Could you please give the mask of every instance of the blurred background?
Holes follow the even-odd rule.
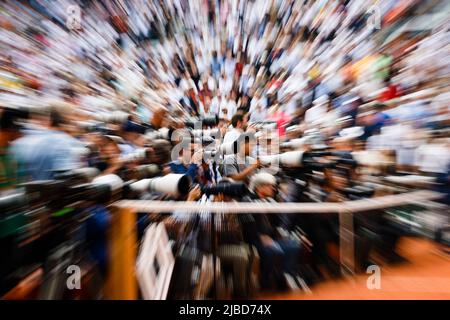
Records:
[[[241,299],[245,298],[316,299],[450,299],[449,227],[450,171],[450,2],[443,0],[316,0],[161,0],[157,1],[9,0],[0,3],[0,296],[4,299]]]

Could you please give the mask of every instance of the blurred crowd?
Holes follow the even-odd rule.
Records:
[[[165,193],[163,187],[134,186],[131,198],[206,201],[206,188],[221,186],[228,191],[215,192],[213,201],[288,202],[340,202],[420,188],[436,190],[444,194],[441,203],[449,204],[450,144],[449,133],[450,111],[450,6],[446,1],[394,0],[367,1],[359,0],[308,1],[282,0],[178,0],[142,1],[25,0],[0,3],[0,189],[4,197],[13,194],[25,183],[58,179],[65,172],[94,168],[96,178],[116,175],[123,182],[159,177],[169,177],[161,183],[170,185],[172,174],[188,175],[191,189]],[[236,218],[220,217],[217,255],[231,271],[233,297],[250,295],[252,245],[260,259],[260,285],[266,289],[280,283],[274,270],[279,267],[291,287],[304,287],[325,277],[315,266],[323,263],[331,276],[340,276],[340,268],[326,244],[338,242],[337,218],[307,218],[249,214]],[[395,252],[395,243],[403,233],[369,213],[356,223],[359,238],[357,259],[363,269],[369,262],[369,252],[379,247],[392,263],[402,259]],[[187,237],[184,214],[178,212],[156,219],[165,222],[170,238]],[[103,246],[89,248],[104,269]],[[189,298],[191,290],[171,288],[172,297]],[[212,252],[208,241],[195,241],[198,250]],[[312,261],[311,266],[297,266],[299,256]],[[202,230],[202,216],[189,231]],[[91,210],[99,216],[106,216],[104,207]],[[196,298],[208,296],[208,290],[197,294]],[[250,191],[239,194],[242,186]]]

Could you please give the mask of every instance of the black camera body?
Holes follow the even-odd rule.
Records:
[[[208,196],[211,195],[223,194],[230,197],[240,197],[245,196],[248,192],[248,190],[244,182],[227,182],[225,183],[220,183],[216,185],[212,186],[203,186],[201,189],[202,193]]]
[[[219,118],[218,115],[213,115],[215,116],[210,116],[202,118],[198,120],[189,120],[185,122],[185,126],[189,128],[195,128],[197,123],[198,125],[199,123],[199,127],[213,127],[217,126],[219,122]]]
[[[27,275],[43,265],[49,254],[53,249],[73,236],[90,216],[88,208],[95,204],[109,202],[122,193],[125,188],[117,183],[121,179],[116,176],[108,182],[108,176],[104,176],[91,182],[84,172],[68,171],[70,172],[56,172],[54,180],[33,181],[19,185],[16,193],[0,198],[0,253],[2,257],[0,265],[0,295],[6,293]]]

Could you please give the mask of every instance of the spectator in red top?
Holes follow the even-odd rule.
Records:
[[[235,66],[235,70],[234,72],[236,77],[240,78],[241,75],[243,70],[244,64],[243,62],[245,62],[247,65],[247,61],[246,61],[242,61],[247,59],[244,58],[244,60],[241,55],[241,58],[238,59],[238,61]]]
[[[385,87],[383,91],[380,95],[378,100],[382,101],[382,102],[390,100],[398,97],[399,96],[400,96],[399,92],[398,87],[397,85],[393,84],[390,78],[387,78],[385,81]]]
[[[273,113],[269,116],[269,120],[276,121],[279,137],[283,137],[285,134],[285,129],[290,120],[289,116],[283,111],[279,104],[276,104],[274,107]]]

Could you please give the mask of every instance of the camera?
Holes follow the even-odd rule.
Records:
[[[208,196],[211,195],[216,195],[221,193],[228,196],[233,197],[239,197],[243,196],[248,193],[248,190],[244,182],[227,182],[225,183],[219,183],[218,185],[212,186],[205,186],[201,188],[202,193]]]
[[[143,134],[146,132],[147,128],[144,126],[132,121],[129,120],[125,122],[123,126],[123,130],[127,132],[133,132],[141,134]]]
[[[372,197],[375,191],[374,188],[358,185],[356,185],[356,186],[344,188],[339,190],[350,200],[357,200]]]
[[[71,181],[73,184],[78,183],[86,183],[91,181],[96,177],[98,176],[100,172],[97,168],[91,167],[85,167],[83,168],[79,168],[68,171],[66,170],[57,170],[54,172],[54,176],[56,180],[62,180]]]
[[[148,164],[146,165],[142,165],[138,166],[135,168],[133,170],[135,174],[139,180],[142,179],[152,178],[160,174],[161,170],[159,166],[155,164]]]
[[[218,129],[197,129],[195,130],[191,130],[191,131],[195,138],[196,137],[207,137],[216,138],[220,138],[221,134],[220,130]]]
[[[91,215],[88,209],[94,203],[107,203],[121,197],[124,186],[123,182],[117,175],[107,175],[94,178],[91,182],[84,182],[91,179],[91,175],[86,175],[86,170],[80,170],[76,172],[59,172],[55,173],[56,180],[35,181],[21,184],[14,194],[8,195],[0,198],[0,250],[2,257],[2,262],[0,266],[0,295],[6,293],[27,275],[35,270],[45,262],[51,253],[70,238],[78,234],[81,226]],[[54,274],[49,274],[48,279],[52,278]]]
[[[220,155],[230,155],[237,154],[239,150],[238,147],[238,141],[234,141],[228,143],[222,144],[216,149],[212,148],[208,148],[208,150],[204,150],[205,159],[210,159]]]
[[[112,112],[106,113],[101,113],[96,116],[96,120],[107,123],[122,123],[122,124],[126,122],[130,119],[130,114],[126,112],[120,111],[114,111]]]
[[[137,192],[156,192],[171,195],[176,197],[180,195],[184,195],[188,193],[191,187],[191,180],[188,175],[178,174],[168,174],[168,175],[160,177],[148,179],[143,179],[136,182],[131,183],[130,187],[132,191]]]
[[[150,149],[146,148],[141,148],[132,152],[121,157],[121,160],[126,163],[129,162],[142,161],[149,158],[150,156]]]
[[[306,141],[305,140],[304,138],[298,138],[296,139],[292,139],[288,141],[281,144],[280,146],[283,148],[298,148],[304,146]]]
[[[2,111],[0,118],[0,128],[3,129],[8,129],[19,128],[23,123],[23,121],[27,120],[29,117],[29,110],[26,108],[13,108],[5,107],[7,108],[2,108],[1,107]]]
[[[259,158],[262,164],[266,165],[273,164],[279,164],[283,166],[290,167],[301,167],[303,164],[303,160],[304,152],[302,151],[289,151],[291,152],[286,152],[281,154],[262,156]]]
[[[219,118],[218,115],[212,115],[214,116],[210,116],[202,118],[198,120],[196,120],[192,119],[185,122],[185,126],[189,128],[196,128],[194,127],[198,124],[201,127],[205,127],[203,126],[209,127],[213,127],[217,126],[219,122]]]
[[[250,123],[251,126],[258,130],[264,129],[267,130],[275,130],[277,127],[277,123],[274,121],[263,121],[261,122],[254,122]]]
[[[172,136],[172,134],[174,130],[170,128],[161,128],[158,130],[150,130],[145,133],[145,137],[149,140],[155,140],[159,139],[170,140]]]

